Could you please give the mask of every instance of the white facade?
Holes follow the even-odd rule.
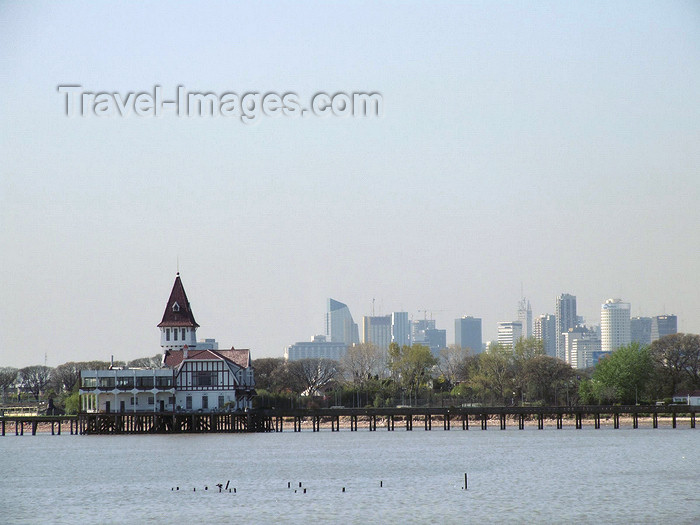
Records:
[[[172,411],[175,407],[175,395],[173,371],[169,369],[119,369],[81,371],[81,380],[79,393],[81,401],[81,410],[85,412],[117,412]]]
[[[320,359],[329,359],[338,361],[346,354],[347,346],[341,342],[328,342],[325,336],[319,335],[313,337],[312,341],[306,342],[298,342],[285,348],[284,356],[286,360],[291,361],[313,358]]]
[[[572,368],[579,369],[584,369],[592,367],[596,361],[596,357],[601,350],[601,343],[597,333],[584,327],[578,327],[563,334],[565,349],[565,360]]]
[[[408,312],[393,312],[391,315],[391,342],[397,343],[400,346],[407,346],[411,344],[410,335],[410,326]]]
[[[601,350],[605,352],[611,352],[622,346],[627,345],[631,342],[630,323],[630,304],[621,301],[621,299],[608,299],[601,307]]]
[[[518,304],[517,320],[521,322],[523,329],[523,337],[528,338],[532,337],[533,333],[533,324],[532,311],[530,303],[525,297]]]
[[[523,337],[523,329],[521,321],[512,321],[510,322],[498,322],[498,344],[508,347],[514,348],[516,343]]]
[[[555,310],[556,336],[556,357],[565,361],[565,348],[563,334],[569,330],[577,326],[576,297],[570,294],[562,294],[556,299]]]

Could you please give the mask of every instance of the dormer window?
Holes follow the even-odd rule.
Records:
[[[176,302],[175,302],[172,307],[172,308],[174,312],[178,312],[180,311],[180,307],[178,303]]]

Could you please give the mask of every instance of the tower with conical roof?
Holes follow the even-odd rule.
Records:
[[[186,346],[191,349],[196,348],[196,330],[199,326],[196,322],[178,272],[169,298],[163,316],[162,321],[157,325],[161,331],[161,346],[163,350],[181,350]]]

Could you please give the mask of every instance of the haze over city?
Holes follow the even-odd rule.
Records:
[[[497,322],[515,319],[521,293],[530,300],[534,316],[554,312],[555,297],[567,292],[577,296],[578,313],[590,324],[600,324],[600,305],[613,296],[630,303],[632,316],[678,315],[678,332],[700,333],[700,172],[700,7],[691,1],[659,4],[654,2],[497,4],[404,3],[286,4],[127,5],[123,10],[90,3],[5,3],[0,6],[0,330],[0,366],[55,365],[68,361],[132,359],[160,352],[158,325],[177,270],[181,275],[203,338],[216,338],[223,347],[251,348],[253,358],[282,356],[286,346],[323,333],[327,297],[347,303],[355,318],[394,311],[406,311],[415,319],[432,317],[454,342],[454,319],[469,314],[483,319],[484,341],[495,339]],[[222,117],[67,116],[59,85],[80,85],[85,92],[127,93],[149,91],[159,84],[169,97],[182,85],[203,92],[297,93],[306,106],[315,93],[381,93],[382,117],[263,118],[251,125]]]

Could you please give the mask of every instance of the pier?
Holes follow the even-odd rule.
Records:
[[[40,425],[44,427],[50,426],[51,435],[60,435],[64,432],[68,431],[70,435],[79,435],[79,417],[76,415],[27,416],[8,415],[10,416],[0,416],[0,436],[5,436],[13,433],[18,436],[24,435],[25,431],[31,435],[36,435]]]
[[[555,425],[557,429],[563,429],[565,422],[579,430],[587,425],[599,430],[604,422],[616,429],[621,428],[621,418],[631,419],[631,428],[639,428],[641,418],[647,419],[649,428],[658,428],[660,421],[676,429],[681,417],[691,429],[696,427],[696,414],[700,407],[684,405],[652,406],[637,406],[522,407],[424,407],[368,408],[290,409],[261,409],[244,412],[196,413],[181,412],[82,413],[77,417],[76,428],[80,434],[219,433],[303,431],[319,432],[322,428],[329,428],[331,432],[365,430],[370,431],[404,429],[412,432],[415,426],[428,431],[441,427],[446,431],[453,429],[469,430],[476,428],[483,430],[493,428],[504,430],[510,425],[521,430],[529,423],[541,430],[545,428],[545,422]]]

